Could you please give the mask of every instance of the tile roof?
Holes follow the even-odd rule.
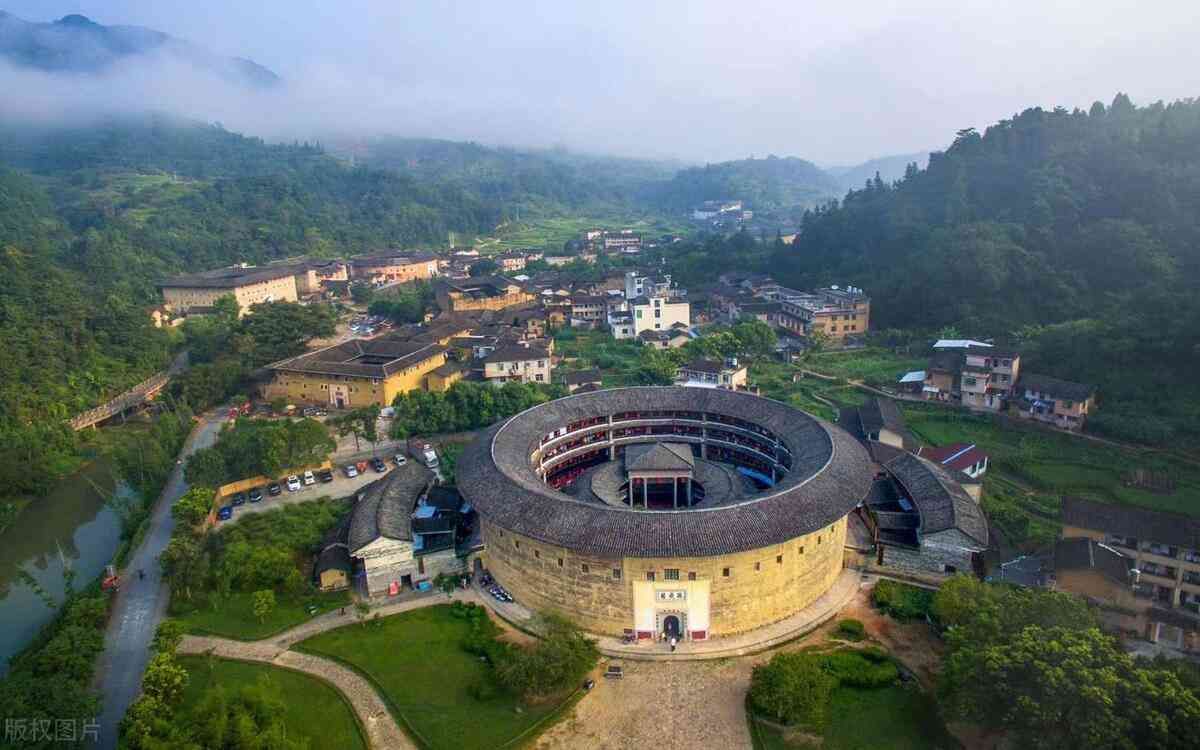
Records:
[[[518,344],[514,344],[497,349],[486,357],[482,362],[489,363],[523,361],[538,359],[548,359],[550,355],[546,349],[534,346],[525,347]]]
[[[1047,376],[1030,373],[1022,373],[1018,385],[1019,390],[1029,390],[1034,392],[1048,395],[1050,398],[1077,401],[1083,401],[1095,394],[1095,387],[1088,385],[1059,379]]]
[[[1200,518],[1170,512],[1156,511],[1129,505],[1106,503],[1074,496],[1063,496],[1061,514],[1063,525],[1132,537],[1140,540],[1200,550]]]
[[[192,274],[182,274],[165,279],[157,285],[161,288],[214,288],[218,289],[233,288],[245,285],[264,282],[295,275],[299,269],[293,265],[281,265],[277,266],[236,266],[211,270]]]
[[[1113,548],[1087,537],[1058,539],[1055,546],[1055,567],[1057,571],[1074,570],[1095,570],[1119,585],[1130,585],[1130,572],[1134,566],[1134,560],[1122,554]]]
[[[415,461],[409,461],[402,466],[397,467],[383,477],[367,485],[360,490],[352,512],[348,535],[348,547],[351,552],[356,552],[380,537],[403,541],[412,541],[411,516],[417,500],[433,480],[433,474]]]
[[[627,471],[655,470],[691,470],[696,466],[690,445],[675,443],[645,443],[629,445],[624,452],[624,463]]]
[[[369,378],[385,378],[445,352],[447,347],[435,344],[404,340],[390,335],[374,339],[355,339],[266,365],[269,370],[313,374],[336,375]]]
[[[712,359],[695,359],[680,367],[680,370],[686,371],[701,372],[714,374],[718,374],[725,369],[724,361]]]
[[[989,457],[974,444],[961,443],[961,442],[939,447],[932,447],[924,446],[919,449],[918,455],[946,468],[957,471],[962,471]]]
[[[537,406],[487,430],[463,452],[457,466],[458,488],[486,521],[519,534],[581,552],[606,557],[713,556],[778,544],[823,528],[847,515],[868,494],[874,473],[864,448],[845,431],[785,404],[749,394],[717,389],[699,391],[689,387],[630,387],[575,394]],[[530,456],[546,434],[566,424],[599,415],[642,410],[704,412],[736,417],[774,432],[792,453],[792,470],[773,487],[743,501],[706,509],[652,510],[611,507],[578,500],[543,483],[534,472]]]
[[[941,467],[907,452],[885,463],[885,467],[908,493],[922,516],[922,533],[926,535],[953,529],[957,529],[985,547],[988,543],[988,526],[982,510],[960,485]]]
[[[561,375],[561,379],[564,384],[582,384],[602,381],[602,375],[600,369],[594,368],[590,369],[565,373]]]

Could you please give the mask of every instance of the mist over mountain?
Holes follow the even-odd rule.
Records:
[[[271,87],[280,83],[280,78],[272,71],[248,59],[215,55],[198,46],[156,30],[139,26],[101,25],[82,15],[73,14],[49,23],[29,22],[0,9],[0,57],[17,67],[51,73],[96,74],[107,72],[118,64],[132,62],[149,65],[155,64],[160,56],[216,74],[232,83],[253,87]]]

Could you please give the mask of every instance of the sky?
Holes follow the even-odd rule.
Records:
[[[1123,90],[1137,103],[1200,96],[1200,14],[1193,0],[1040,0],[911,0],[903,2],[725,0],[576,2],[365,0],[207,0],[203,3],[154,0],[0,0],[0,8],[29,21],[44,21],[79,12],[102,24],[142,25],[167,32],[220,54],[250,58],[283,76],[287,85],[271,95],[252,95],[164,62],[150,70],[121,68],[100,81],[72,84],[8,70],[0,71],[0,111],[54,112],[65,100],[97,107],[156,106],[267,138],[320,138],[393,134],[703,162],[772,154],[801,156],[824,165],[851,164],[879,156],[943,148],[960,128],[985,126],[1032,106],[1083,108]]]

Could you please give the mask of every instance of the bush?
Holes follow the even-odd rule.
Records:
[[[862,641],[866,636],[864,623],[856,619],[843,619],[837,623],[836,633],[837,637],[851,641]]]
[[[883,612],[899,620],[925,619],[931,612],[934,592],[886,579],[880,579],[873,589],[872,600],[875,606]]]
[[[899,671],[895,664],[885,656],[882,660],[851,650],[833,652],[823,658],[821,666],[841,684],[852,687],[867,688],[885,687],[895,682],[899,676]]]
[[[818,655],[800,652],[776,654],[768,664],[754,667],[749,694],[750,706],[754,712],[769,719],[789,725],[800,725],[814,732],[822,732],[828,721],[830,696],[838,680],[824,668]]]

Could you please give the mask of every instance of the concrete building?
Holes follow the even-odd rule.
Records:
[[[1129,577],[1107,593],[1078,584],[1069,574],[1065,577],[1056,570],[1057,588],[1086,595],[1117,610],[1116,622],[1126,629],[1136,629],[1150,640],[1186,650],[1200,650],[1200,519],[1180,514],[1156,511],[1129,505],[1119,505],[1066,495],[1062,502],[1062,540],[1084,538],[1108,548],[1128,559]],[[1132,601],[1126,595],[1126,591],[1132,591]]]
[[[479,511],[484,548],[482,558],[491,573],[526,609],[561,613],[590,632],[641,639],[673,637],[685,640],[706,640],[752,631],[797,615],[822,597],[842,574],[848,515],[870,490],[873,469],[864,449],[841,429],[780,403],[724,389],[644,387],[611,389],[580,393],[532,408],[484,432],[459,458],[457,476],[464,498]]]
[[[731,390],[745,390],[748,382],[748,366],[739,364],[737,358],[729,358],[724,361],[711,359],[697,359],[679,367],[676,374],[676,384],[682,386],[726,389]]]
[[[1017,385],[1016,407],[1020,417],[1040,421],[1066,430],[1081,430],[1090,414],[1095,410],[1095,388],[1088,385],[1026,372]]]
[[[657,297],[668,296],[671,292],[672,284],[671,275],[665,274],[660,276],[636,271],[626,271],[624,279],[624,295],[627,301],[642,297]]]
[[[504,273],[518,272],[522,270],[526,267],[527,259],[525,253],[516,251],[496,255],[493,259]]]
[[[384,407],[390,406],[397,394],[427,388],[426,376],[446,363],[446,347],[440,344],[401,340],[391,335],[375,339],[355,339],[267,365],[274,378],[262,391],[266,399],[283,398],[293,404],[313,404],[345,409],[374,404]]]
[[[240,314],[244,315],[253,304],[277,301],[297,301],[299,297],[296,278],[297,268],[291,265],[269,266],[254,266],[241,265],[172,277],[159,283],[164,305],[172,312],[184,315],[210,312],[219,298],[232,295],[238,303]]]
[[[637,337],[643,345],[649,346],[660,349],[667,349],[680,348],[691,340],[686,328],[681,324],[677,324],[666,330],[643,330]]]
[[[535,383],[550,383],[553,370],[553,364],[550,352],[543,347],[535,346],[510,345],[495,350],[483,359],[484,370],[483,374],[486,381],[498,385],[508,382]]]
[[[647,330],[657,331],[668,330],[677,325],[681,325],[685,328],[691,328],[690,305],[686,300],[662,296],[654,297],[639,297],[629,301],[629,308],[633,318],[633,332],[635,336]]]

